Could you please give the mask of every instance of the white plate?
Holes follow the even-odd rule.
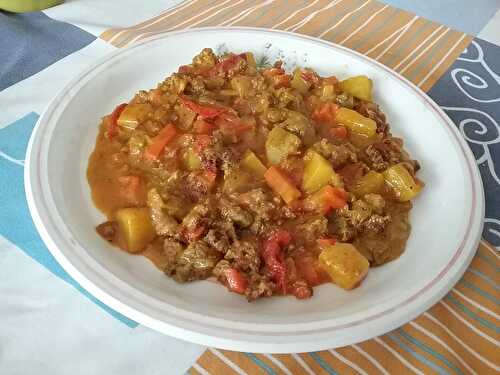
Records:
[[[414,318],[440,299],[458,280],[470,262],[480,238],[484,206],[482,185],[473,156],[451,121],[425,94],[405,79],[377,62],[350,50],[318,39],[282,32],[248,28],[205,28],[164,34],[110,54],[73,80],[51,103],[39,120],[28,147],[25,172],[26,196],[35,224],[48,248],[69,274],[101,301],[136,321],[166,334],[198,343],[232,350],[262,352],[297,352],[318,350],[355,343],[387,332]],[[387,115],[394,134],[403,137],[412,156],[420,161],[423,167],[418,176],[426,182],[425,190],[415,202],[411,212],[412,232],[405,252],[398,260],[372,270],[359,288],[347,293],[333,285],[324,285],[316,289],[313,299],[300,301],[290,297],[264,299],[251,304],[214,283],[203,282],[181,285],[167,278],[142,257],[128,255],[111,247],[97,235],[94,227],[105,219],[93,206],[86,178],[87,161],[94,144],[100,118],[140,89],[149,89],[187,62],[204,47],[223,48],[236,52],[251,51],[258,56],[283,57],[291,68],[295,63],[312,67],[322,75],[333,74],[340,78],[365,73],[374,80],[375,98]]]

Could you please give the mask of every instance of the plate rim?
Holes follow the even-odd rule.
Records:
[[[69,274],[81,285],[104,303],[140,323],[175,337],[207,345],[233,350],[281,353],[294,351],[317,350],[358,342],[388,331],[416,317],[443,297],[462,275],[472,259],[480,239],[482,224],[484,217],[484,192],[476,163],[471,151],[453,123],[441,108],[418,87],[398,73],[371,58],[349,48],[314,37],[285,31],[251,27],[205,27],[167,32],[140,41],[128,47],[119,49],[103,56],[97,60],[73,79],[53,98],[40,117],[31,135],[26,152],[26,167],[24,171],[25,190],[29,209],[37,229],[50,252]],[[381,329],[373,329],[368,332],[359,333],[355,339],[349,340],[322,339],[309,342],[288,343],[275,336],[271,336],[271,342],[245,339],[241,340],[236,337],[216,337],[212,334],[183,327],[154,318],[122,301],[116,296],[119,292],[112,295],[89,279],[86,275],[76,268],[59,248],[46,227],[39,210],[40,197],[36,197],[33,189],[36,177],[41,177],[39,172],[31,173],[32,160],[38,161],[42,159],[32,155],[34,144],[42,127],[47,125],[65,93],[69,92],[76,84],[98,67],[121,55],[151,42],[181,34],[223,31],[250,32],[279,35],[303,40],[335,49],[353,56],[384,71],[399,80],[425,101],[425,105],[440,117],[440,121],[447,129],[450,136],[454,137],[462,153],[467,165],[468,175],[474,196],[471,205],[468,230],[459,247],[445,268],[430,282],[415,294],[392,307],[371,317],[335,327],[329,327],[328,331],[351,329],[355,326],[362,326],[387,314],[393,314],[398,308],[411,307],[406,313],[402,313],[390,324],[386,322]],[[445,283],[419,304],[415,306],[414,301],[419,299],[424,294],[436,288],[438,281]],[[466,257],[452,275],[447,274],[465,252]],[[261,332],[251,332],[250,337],[258,339]],[[478,227],[477,233],[470,233],[473,226]],[[40,192],[44,189],[39,178]],[[237,330],[229,328],[230,333]],[[289,337],[286,333],[282,337]]]

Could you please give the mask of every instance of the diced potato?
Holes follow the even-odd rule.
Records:
[[[230,83],[233,90],[235,90],[241,98],[243,98],[247,97],[249,93],[252,88],[252,85],[249,77],[241,76],[237,76],[233,78],[232,78]]]
[[[278,164],[288,156],[295,153],[299,150],[301,143],[300,138],[293,134],[279,127],[274,127],[269,133],[266,140],[265,146],[266,150],[266,154],[268,161],[272,164]]]
[[[323,86],[321,92],[321,98],[323,101],[327,101],[335,99],[336,95],[335,94],[335,86],[331,84],[327,84]]]
[[[342,90],[360,99],[368,101],[372,101],[372,93],[373,83],[371,79],[364,75],[359,75],[361,76],[357,76],[349,78],[340,82],[340,86]]]
[[[346,108],[342,107],[337,110],[335,114],[335,118],[336,122],[345,125],[352,132],[356,133],[361,134],[367,137],[371,137],[375,135],[377,127],[375,121],[369,118],[363,116],[357,112],[353,110]]]
[[[293,77],[290,83],[292,88],[296,89],[298,91],[303,94],[307,93],[311,86],[311,83],[306,81],[302,76],[302,71],[300,68],[296,68],[293,73]]]
[[[246,169],[250,171],[254,174],[259,177],[263,177],[267,169],[258,157],[251,150],[247,150],[242,160],[241,161],[241,165]]]
[[[132,104],[128,104],[125,108],[121,113],[116,123],[120,126],[131,129],[135,129],[140,123],[146,120],[148,113],[152,111],[152,106],[148,103],[136,103]]]
[[[309,151],[305,158],[305,164],[302,187],[305,193],[308,194],[314,193],[326,185],[331,184],[339,187],[340,181],[340,177],[335,172],[330,162],[315,151]]]
[[[364,148],[372,144],[380,141],[382,137],[381,133],[376,133],[374,136],[368,137],[365,135],[352,132],[350,132],[348,136],[348,140],[355,146],[359,148]]]
[[[358,197],[361,197],[367,194],[375,193],[379,193],[382,189],[384,185],[384,176],[380,173],[371,170],[367,174],[357,181],[354,188],[353,187],[352,193]]]
[[[322,267],[330,276],[333,282],[344,289],[349,290],[359,286],[362,281],[367,275],[369,267],[369,262],[352,244],[346,243],[336,243],[335,245],[325,246],[319,256],[319,262]]]
[[[182,156],[184,165],[187,170],[191,171],[199,169],[201,166],[201,161],[199,156],[194,152],[192,148],[187,148],[184,152]]]
[[[115,215],[120,229],[120,233],[125,240],[127,249],[129,252],[136,253],[142,251],[154,238],[156,234],[150,219],[149,213],[149,209],[145,207],[140,208],[126,208],[118,210]]]
[[[422,189],[422,185],[417,183],[413,178],[405,167],[401,163],[393,166],[389,168],[383,172],[383,176],[387,184],[393,189],[396,194],[397,199],[400,201],[407,201],[412,199],[419,194]]]

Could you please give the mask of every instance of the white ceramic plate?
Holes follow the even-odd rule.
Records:
[[[103,302],[136,321],[166,334],[198,343],[232,350],[262,352],[297,352],[317,350],[355,343],[382,334],[411,320],[434,304],[457,282],[472,258],[480,237],[484,206],[482,185],[472,154],[449,118],[421,91],[405,79],[377,62],[350,50],[321,40],[283,32],[246,28],[206,28],[164,34],[110,54],[73,80],[51,103],[39,120],[28,147],[25,174],[26,195],[33,219],[47,247],[72,277]],[[296,64],[310,66],[323,75],[334,74],[339,78],[365,73],[374,80],[375,98],[387,115],[394,134],[403,137],[412,156],[421,162],[422,169],[418,176],[427,183],[411,212],[412,232],[405,252],[398,260],[372,270],[359,288],[347,293],[331,284],[318,287],[312,300],[300,301],[290,297],[264,299],[251,304],[214,283],[203,282],[181,285],[167,278],[143,257],[132,256],[111,247],[97,235],[94,227],[105,219],[93,206],[86,178],[87,159],[93,148],[100,118],[111,111],[119,103],[129,100],[137,90],[150,88],[185,64],[204,47],[237,52],[252,51],[258,56],[283,57],[289,68]]]

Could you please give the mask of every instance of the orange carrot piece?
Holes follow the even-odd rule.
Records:
[[[301,196],[301,192],[295,187],[288,177],[281,172],[276,166],[272,166],[265,172],[264,177],[267,183],[277,194],[281,196],[284,201],[288,204],[290,204]]]
[[[152,143],[146,148],[144,153],[144,157],[149,160],[156,160],[160,155],[163,151],[167,144],[173,140],[177,133],[176,127],[172,124],[167,124],[158,134],[157,136],[153,138]]]

